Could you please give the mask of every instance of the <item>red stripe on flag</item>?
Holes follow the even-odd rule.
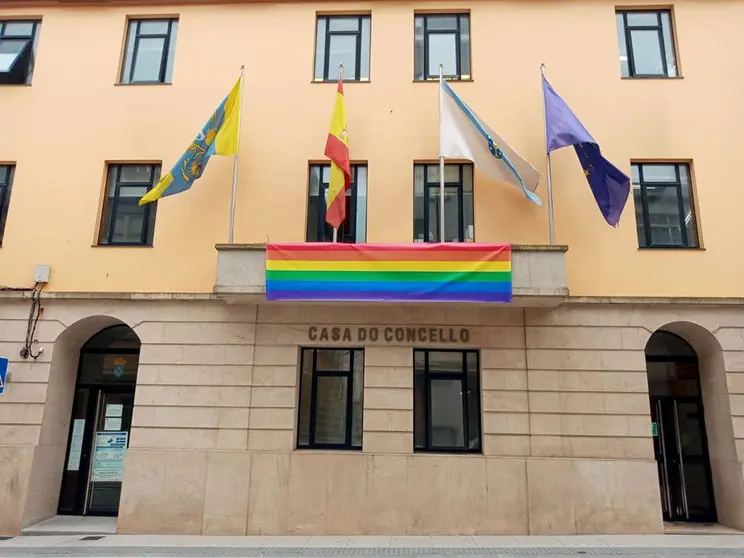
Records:
[[[350,180],[351,172],[348,146],[342,142],[339,138],[329,133],[327,139],[325,150],[325,156],[338,165],[344,172],[347,176],[347,187]]]

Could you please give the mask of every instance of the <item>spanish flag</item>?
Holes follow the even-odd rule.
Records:
[[[346,217],[345,212],[346,208],[345,195],[350,186],[351,178],[351,170],[349,157],[347,123],[342,79],[339,75],[338,87],[332,119],[324,154],[331,160],[330,179],[326,204],[326,222],[336,229],[340,228]]]

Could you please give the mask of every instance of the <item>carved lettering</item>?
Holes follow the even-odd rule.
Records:
[[[308,331],[308,338],[312,341],[316,341],[318,336],[318,332],[317,329],[319,329],[315,326],[311,326]]]

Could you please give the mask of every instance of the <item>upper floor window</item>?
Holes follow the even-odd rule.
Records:
[[[2,244],[9,206],[12,183],[15,167],[12,165],[0,165],[0,246]]]
[[[481,420],[478,352],[473,351],[414,350],[414,449],[422,451],[481,452]]]
[[[27,84],[31,82],[40,21],[31,21],[11,20],[9,21],[0,21],[0,84]]]
[[[443,77],[462,80],[471,78],[469,14],[417,14],[415,18],[414,41],[414,80],[439,79],[439,65],[443,64]]]
[[[317,22],[314,81],[337,81],[339,73],[339,64],[343,63],[343,81],[370,81],[370,15],[343,15],[329,16],[318,16]]]
[[[158,182],[160,171],[160,165],[115,164],[108,167],[107,194],[104,203],[98,244],[103,245],[123,245],[134,246],[138,245],[151,246],[153,242],[155,218],[157,202],[138,206],[139,199]]]
[[[695,248],[699,247],[694,204],[691,189],[689,164],[667,164],[646,163],[631,165],[633,190],[639,248]]]
[[[346,194],[346,217],[338,233],[337,242],[354,243],[366,243],[367,195],[367,165],[352,165],[352,183]],[[306,242],[333,242],[333,228],[325,221],[326,211],[326,202],[330,177],[330,164],[310,165]]]
[[[473,165],[469,164],[446,164],[444,174],[445,185],[444,190],[444,215],[445,233],[444,242],[474,241]],[[414,169],[414,242],[440,242],[441,204],[441,192],[439,174],[439,164],[415,164]]]
[[[128,84],[148,84],[171,83],[175,52],[178,21],[174,19],[130,19],[128,25],[128,29],[124,59],[122,67],[121,83]]]
[[[676,59],[671,20],[670,10],[634,11],[617,11],[616,18],[620,53],[621,71],[623,77],[677,77]]]
[[[301,367],[298,436],[298,448],[361,449],[362,444],[363,388],[364,351],[360,349],[334,349],[304,348],[301,354]]]

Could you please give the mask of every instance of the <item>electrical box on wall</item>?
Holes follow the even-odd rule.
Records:
[[[50,279],[51,270],[51,266],[47,264],[39,264],[41,265],[36,265],[35,270],[34,283],[48,283]]]

